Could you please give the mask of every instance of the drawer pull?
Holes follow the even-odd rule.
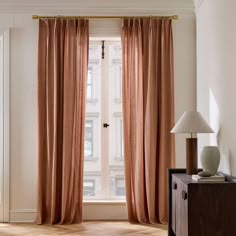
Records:
[[[172,187],[175,191],[177,188],[177,183],[175,182],[172,184]]]
[[[187,199],[187,192],[183,190],[182,193],[182,199],[185,200]]]

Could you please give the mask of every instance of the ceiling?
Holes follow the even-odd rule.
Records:
[[[0,13],[21,13],[38,14],[42,13],[55,14],[71,14],[75,13],[81,15],[92,14],[96,15],[103,14],[112,15],[110,14],[120,15],[139,14],[146,15],[165,14],[194,13],[194,0],[0,0]]]

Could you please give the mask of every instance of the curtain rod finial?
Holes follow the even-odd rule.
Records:
[[[172,19],[177,20],[179,19],[179,16],[178,15],[174,15]]]

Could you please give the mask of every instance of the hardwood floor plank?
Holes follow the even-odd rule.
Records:
[[[140,236],[144,235],[167,236],[167,227],[162,225],[145,225],[131,224],[125,221],[86,221],[81,224],[69,225],[38,225],[31,223],[12,223],[6,224],[0,223],[0,235],[3,236],[51,236],[59,236],[63,235],[72,236],[84,236],[88,235],[95,236],[116,236],[120,235],[129,236]]]

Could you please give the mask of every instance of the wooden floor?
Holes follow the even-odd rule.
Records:
[[[38,226],[38,225],[28,223],[8,224],[0,224],[0,236],[19,236],[17,235],[26,236],[46,236],[53,235],[55,236],[66,235],[70,236],[75,235],[109,236],[124,235],[136,236],[147,235],[163,236],[167,236],[167,227],[162,225],[157,225],[155,226],[151,225],[149,226],[130,224],[128,222],[96,221],[92,221],[88,222],[84,222],[79,225],[57,225],[53,226],[45,225]]]

